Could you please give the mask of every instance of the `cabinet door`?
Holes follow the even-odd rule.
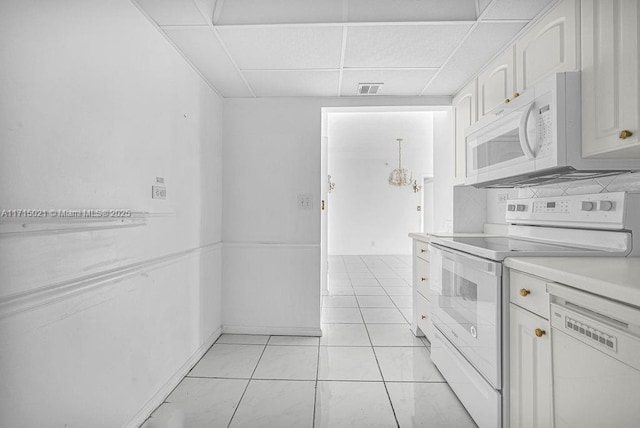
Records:
[[[522,428],[534,427],[545,428],[552,427],[553,423],[552,404],[551,352],[550,343],[550,326],[548,321],[513,304],[510,305],[510,426]],[[539,338],[536,334],[536,328],[544,332]]]
[[[466,149],[465,132],[466,128],[477,121],[477,111],[476,107],[477,97],[477,92],[476,79],[474,79],[455,96],[452,102],[454,108],[455,134],[455,182],[460,183],[464,182],[466,161]]]
[[[640,157],[639,101],[638,32],[639,8],[637,0],[613,0],[605,1],[583,0],[581,18],[582,34],[582,89],[583,109],[582,114],[583,156],[604,157],[611,156]],[[620,133],[625,130],[632,133],[631,137],[621,138]]]
[[[480,119],[494,110],[502,107],[514,97],[516,92],[514,84],[514,48],[510,47],[487,67],[478,77],[478,115]]]
[[[530,28],[516,43],[517,90],[521,93],[539,81],[557,72],[570,71],[575,71],[579,69],[578,55],[579,51],[579,12],[580,8],[578,0],[561,0],[556,7]]]

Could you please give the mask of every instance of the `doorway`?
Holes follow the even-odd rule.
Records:
[[[424,200],[430,196],[424,194],[425,185],[429,183],[433,173],[433,112],[440,109],[432,107],[358,107],[354,108],[322,108],[322,137],[321,194],[325,205],[321,217],[321,247],[322,295],[328,294],[328,264],[330,255],[410,255],[411,243],[407,233],[423,231],[423,226],[432,222],[430,212],[424,210]],[[411,183],[405,186],[392,186],[388,182],[390,172],[398,167],[399,159],[398,137],[403,139],[400,143],[402,167],[412,172]]]

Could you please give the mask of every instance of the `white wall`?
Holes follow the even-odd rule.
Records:
[[[336,187],[328,197],[329,230],[328,245],[329,254],[411,254],[412,244],[407,233],[420,231],[422,213],[415,208],[423,203],[421,192],[414,193],[411,186],[399,188],[388,184],[388,175],[398,164],[398,150],[396,138],[404,138],[402,145],[403,167],[411,171],[420,186],[424,175],[432,176],[433,152],[433,112],[410,112],[337,112],[328,114],[329,149],[328,168]]]
[[[453,186],[455,174],[455,152],[451,114],[450,110],[448,111],[434,113],[434,169],[433,194],[434,206],[432,207],[433,213],[433,228],[435,232],[453,232]]]
[[[0,426],[116,427],[142,422],[221,331],[221,137],[222,101],[198,76],[129,1],[64,0],[54,2],[15,0],[0,2],[0,209],[54,209],[121,208],[134,210],[135,219],[123,223],[74,220],[41,221],[33,218],[13,221],[3,218],[0,228]],[[165,178],[168,194],[166,201],[151,200],[151,187],[157,177]]]
[[[224,99],[223,159],[223,239],[225,243],[223,262],[223,323],[225,331],[256,332],[279,334],[320,334],[320,201],[327,198],[321,192],[321,116],[323,107],[367,105],[450,105],[450,98],[410,98],[288,98]],[[312,195],[313,205],[312,210],[297,210],[297,194]]]

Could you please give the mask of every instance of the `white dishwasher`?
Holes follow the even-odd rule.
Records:
[[[551,324],[554,420],[556,428],[592,428],[610,427],[623,428],[640,426],[640,309],[559,284],[549,283],[547,287],[551,298]]]

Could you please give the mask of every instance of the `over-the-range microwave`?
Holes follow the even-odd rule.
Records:
[[[517,187],[590,178],[640,170],[640,159],[586,159],[582,158],[580,72],[565,72],[556,74],[530,88],[507,104],[500,110],[481,119],[466,130],[466,165],[465,184],[477,187]]]

